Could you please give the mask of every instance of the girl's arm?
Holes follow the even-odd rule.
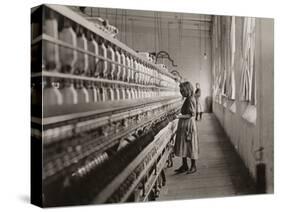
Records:
[[[175,118],[181,119],[179,118],[191,118],[191,115],[187,114],[188,115],[179,115]]]
[[[194,116],[195,116],[196,112],[196,106],[195,99],[193,98],[189,101],[191,101],[189,105],[189,109],[188,109],[190,113],[190,114],[183,115],[181,114],[176,117],[176,118],[180,119],[181,118],[185,119],[183,118],[190,118]]]

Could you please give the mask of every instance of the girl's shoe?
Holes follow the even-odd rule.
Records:
[[[197,171],[196,167],[192,167],[188,170],[187,170],[186,174],[191,174],[196,172]]]
[[[181,167],[175,170],[175,172],[180,173],[187,171],[188,171],[188,167],[182,165]]]

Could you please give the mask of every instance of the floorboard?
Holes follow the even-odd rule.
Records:
[[[198,171],[195,174],[187,175],[185,173],[177,174],[173,171],[181,165],[181,158],[173,158],[174,166],[171,168],[166,168],[165,170],[167,181],[165,186],[161,188],[160,196],[157,200],[161,201],[166,200],[186,199],[199,198],[218,197],[239,195],[254,194],[254,184],[246,168],[228,139],[219,123],[213,114],[204,114],[203,120],[197,122],[199,133],[200,145],[199,143],[200,153],[200,157],[197,163],[197,167]]]

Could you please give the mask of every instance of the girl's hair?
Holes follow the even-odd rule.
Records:
[[[181,92],[184,97],[192,97],[194,93],[194,89],[192,85],[189,81],[185,81],[187,82],[180,83],[180,86],[179,84]]]

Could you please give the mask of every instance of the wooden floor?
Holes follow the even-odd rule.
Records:
[[[248,174],[247,170],[233,148],[230,142],[213,114],[203,114],[203,121],[198,121],[197,124],[199,132],[200,152],[199,159],[197,163],[197,172],[188,176],[185,173],[177,174],[173,171],[181,165],[181,158],[174,157],[174,166],[171,168],[166,168],[165,171],[167,180],[166,185],[161,189],[160,196],[157,200],[167,200],[184,199],[199,198],[216,197],[240,195],[250,194],[254,194],[254,186],[252,181]]]

